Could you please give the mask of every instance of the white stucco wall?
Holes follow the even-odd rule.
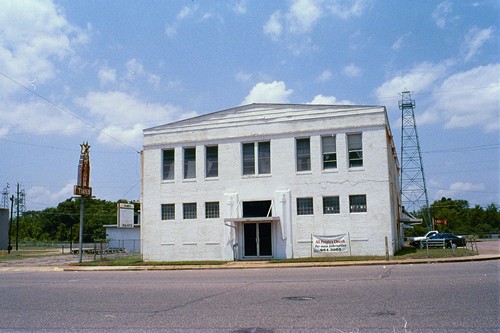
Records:
[[[393,207],[398,197],[397,169],[391,145],[385,109],[380,107],[330,112],[309,107],[312,111],[278,110],[255,112],[251,108],[226,113],[238,120],[238,126],[224,117],[213,120],[210,115],[184,123],[169,125],[145,131],[143,158],[142,233],[142,251],[144,260],[233,260],[233,243],[242,244],[242,223],[228,222],[231,227],[225,225],[224,218],[242,218],[241,202],[250,201],[273,200],[273,216],[279,216],[279,221],[272,222],[273,258],[307,257],[311,255],[311,234],[325,235],[350,234],[352,255],[386,255],[385,237],[387,236],[390,256],[396,251],[398,207]],[[242,176],[241,142],[254,142],[271,141],[271,175]],[[338,169],[331,171],[322,171],[321,135],[336,135]],[[363,168],[348,168],[347,133],[363,133]],[[295,172],[295,138],[309,137],[311,149],[311,172]],[[218,144],[219,177],[215,179],[205,179],[205,145]],[[196,179],[183,180],[183,147],[196,147]],[[162,181],[162,149],[175,148],[175,180]],[[364,194],[367,199],[367,213],[349,213],[349,195]],[[323,215],[322,196],[340,196],[340,214]],[[296,216],[296,198],[313,197],[314,215]],[[204,202],[220,202],[220,219],[205,219]],[[182,216],[182,203],[197,202],[198,219],[184,220]],[[161,204],[175,203],[176,220],[161,221]],[[241,245],[237,257],[243,257]]]

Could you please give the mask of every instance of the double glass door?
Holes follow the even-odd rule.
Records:
[[[244,257],[272,257],[272,227],[271,222],[260,222],[256,223],[244,223]]]

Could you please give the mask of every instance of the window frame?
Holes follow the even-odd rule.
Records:
[[[363,138],[362,133],[348,133],[347,136],[348,161],[349,168],[360,168],[364,166],[363,153]],[[352,139],[359,136],[360,139],[359,142],[360,147],[356,146],[358,142],[354,142]]]
[[[321,136],[322,161],[322,169],[325,170],[334,170],[338,168],[337,151],[336,136],[334,135],[330,135],[326,136]],[[325,141],[329,139],[333,139],[333,150],[328,151],[328,150],[324,147],[327,146]],[[333,158],[329,157],[333,154]]]
[[[171,220],[175,220],[175,204],[171,203],[169,204],[161,204],[161,220],[164,221]],[[171,210],[169,211],[168,209],[170,208]]]
[[[205,146],[205,177],[208,178],[217,178],[218,176],[218,145],[208,145],[210,146]],[[215,150],[210,152],[209,151],[209,150]]]
[[[338,196],[324,196],[322,201],[323,203],[323,214],[326,215],[340,214],[340,197]],[[331,203],[327,202],[330,201],[330,200],[337,201],[335,202]]]
[[[311,171],[311,143],[310,136],[306,138],[295,138],[296,170],[298,172],[307,172]],[[301,143],[307,141],[307,150],[305,145],[301,148]]]
[[[257,141],[255,142],[246,142],[242,143],[241,147],[242,151],[242,176],[262,175],[271,174],[271,141]]]
[[[183,179],[195,179],[196,177],[196,147],[184,147],[183,150]],[[190,162],[192,162],[192,169],[190,169]]]
[[[298,197],[300,198],[296,198],[296,203],[297,207],[296,208],[296,212],[298,216],[309,216],[314,215],[314,202],[313,197]]]
[[[354,195],[349,195],[349,212],[352,213],[366,213],[367,211],[367,198],[365,194],[358,194]],[[358,198],[362,200],[360,202],[356,202]]]
[[[193,219],[197,219],[197,203],[195,202],[192,202],[188,203],[183,203],[183,218],[184,220]]]
[[[215,201],[211,202],[205,202],[205,218],[208,219],[216,218],[220,218],[220,205],[218,201]]]
[[[174,180],[175,176],[175,150],[174,148],[170,148],[168,149],[162,149],[162,180],[167,181],[169,181]],[[167,156],[166,153],[171,153],[171,159],[167,160]],[[168,165],[168,173],[166,170]]]

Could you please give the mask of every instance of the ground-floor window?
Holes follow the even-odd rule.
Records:
[[[339,214],[340,212],[340,208],[339,197],[337,196],[330,196],[326,197],[323,197],[323,214]]]
[[[314,214],[313,207],[313,200],[312,196],[307,198],[297,198],[297,215],[312,215]]]
[[[186,219],[196,219],[197,217],[197,204],[195,203],[184,203],[183,206],[183,218]]]
[[[350,211],[351,213],[362,212],[366,212],[367,210],[367,204],[366,195],[350,195],[349,197]]]
[[[205,205],[205,214],[206,218],[218,218],[220,217],[219,206],[219,202],[206,202]]]
[[[173,204],[162,204],[161,207],[161,212],[162,220],[174,220],[175,218],[175,205]]]

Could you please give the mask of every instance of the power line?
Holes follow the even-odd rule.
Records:
[[[59,110],[70,115],[76,119],[82,122],[88,126],[118,142],[119,143],[131,149],[137,153],[141,152],[127,144],[115,137],[105,132],[99,128],[70,111],[56,104],[47,98],[39,94],[27,87],[23,85],[14,79],[4,73],[0,72],[0,76],[1,75],[11,81],[38,97]]]

